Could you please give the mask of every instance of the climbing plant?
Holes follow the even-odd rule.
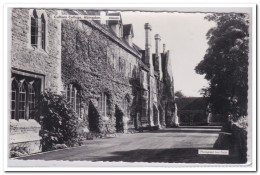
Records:
[[[70,103],[66,101],[66,98],[62,95],[58,95],[50,91],[46,91],[42,93],[39,99],[38,106],[39,106],[36,115],[39,116],[40,121],[41,125],[40,136],[42,137],[41,141],[42,151],[46,151],[54,149],[56,144],[64,144],[70,147],[78,145],[80,143],[80,139],[77,132],[77,127],[79,123],[79,120],[74,111],[71,107]]]

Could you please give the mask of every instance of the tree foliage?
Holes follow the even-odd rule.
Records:
[[[177,97],[180,98],[186,97],[185,96],[181,90],[177,91],[173,94]]]
[[[228,14],[212,14],[205,17],[208,21],[212,21],[216,22],[216,27],[211,28],[206,35],[207,37],[209,46],[203,59],[195,68],[196,73],[201,74],[205,74],[205,79],[209,81],[209,87],[202,90],[205,97],[208,97],[212,111],[221,114],[232,117],[235,119],[241,116],[247,115],[247,101],[248,79],[248,72],[249,32],[248,34],[249,22],[247,14],[230,13]]]
[[[64,144],[67,146],[75,146],[80,143],[80,139],[77,131],[77,127],[79,124],[79,120],[74,111],[71,107],[71,103],[67,102],[65,96],[55,94],[49,91],[45,91],[45,92],[41,94],[40,99],[38,103],[39,107],[37,112],[37,116],[40,116],[40,120],[41,126],[40,135],[42,138],[41,143],[42,147],[42,151],[52,150],[56,144]]]

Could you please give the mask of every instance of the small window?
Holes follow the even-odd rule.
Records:
[[[76,98],[76,112],[81,118],[81,96],[80,91],[77,91]]]
[[[113,67],[115,70],[116,65],[115,67],[116,62],[115,61],[115,57],[113,56],[112,60],[113,58]]]
[[[14,78],[12,82],[11,93],[11,119],[15,119],[16,118],[17,104],[17,100],[18,88],[18,84],[16,80]]]
[[[106,116],[108,111],[109,111],[108,104],[108,98],[106,94],[104,93],[102,93],[101,96],[101,110],[102,116]]]
[[[25,119],[26,113],[26,98],[27,94],[26,90],[25,83],[24,79],[20,81],[19,88],[19,119]]]
[[[70,84],[69,86],[68,84],[66,96],[68,102],[70,102],[74,111],[76,112],[79,117],[81,117],[81,93],[80,89],[76,86],[72,84]]]
[[[37,47],[38,43],[38,17],[36,13],[36,9],[35,11],[34,9],[33,14],[31,17],[31,44],[33,47]]]
[[[29,105],[29,119],[34,119],[34,115],[36,104],[36,93],[34,85],[34,84],[33,80],[32,82],[30,82],[28,87],[29,91],[28,97],[29,97],[28,101]]]
[[[122,70],[122,66],[121,59],[119,56],[119,65],[118,63],[119,67],[119,72],[123,71]]]
[[[45,42],[46,36],[45,38],[46,32],[46,24],[45,19],[43,13],[41,16],[41,39],[42,49],[46,50],[45,49],[45,45],[46,41]]]
[[[70,101],[74,110],[75,110],[75,99],[76,93],[75,95],[76,91],[76,90],[73,86],[71,89],[71,96]]]
[[[123,101],[123,108],[126,116],[129,116],[129,103],[127,98],[125,97]]]
[[[130,62],[129,65],[129,69],[128,76],[131,77],[132,77],[132,66]]]

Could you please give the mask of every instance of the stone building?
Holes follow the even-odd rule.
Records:
[[[145,49],[141,49],[133,41],[134,33],[132,24],[123,24],[122,19],[117,21],[62,20],[53,18],[53,15],[64,14],[74,15],[99,14],[100,12],[77,10],[30,9],[12,9],[10,18],[11,24],[10,32],[11,46],[10,52],[11,60],[10,70],[11,74],[10,85],[11,94],[10,99],[10,133],[9,138],[11,147],[21,143],[28,146],[31,153],[40,151],[40,139],[39,135],[40,125],[38,119],[33,118],[31,114],[34,110],[41,91],[48,89],[58,94],[64,94],[73,107],[80,120],[85,123],[89,132],[126,132],[130,129],[156,126],[160,128],[174,125],[174,91],[170,51],[166,51],[165,46],[160,54],[160,35],[156,34],[154,38],[155,49],[153,54],[152,47],[152,27],[149,23],[144,24],[145,36]],[[121,16],[118,12],[114,13],[102,12],[109,16]]]
[[[175,103],[177,111],[176,113],[178,113],[179,124],[183,126],[196,126],[209,125],[213,125],[220,126],[226,123],[227,118],[223,115],[211,112],[209,103],[207,97],[180,97],[182,98],[175,97]]]

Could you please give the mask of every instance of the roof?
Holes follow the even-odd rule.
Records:
[[[123,25],[123,36],[132,34],[132,37],[134,37],[133,28],[132,24],[127,24]]]
[[[141,52],[142,51],[144,50],[142,49],[137,45],[134,43],[133,42],[133,47],[137,50]]]
[[[110,38],[115,42],[120,44],[123,48],[127,50],[131,53],[141,58],[141,53],[133,47],[130,46],[124,39],[117,37],[113,30],[109,27],[106,27],[97,22],[89,20],[80,20],[83,22],[89,24],[93,26],[104,34]],[[84,14],[89,14],[85,11],[79,10],[66,10],[68,13],[77,14],[79,13]],[[116,13],[110,13],[107,15],[117,16],[119,15],[121,19],[120,11]]]
[[[208,101],[207,103],[207,98],[201,97],[185,97],[181,98],[175,98],[175,103],[176,101],[178,110],[205,110],[207,109]]]
[[[120,20],[109,20],[108,23],[109,25],[114,24],[118,24],[118,23],[122,24],[122,22],[121,13],[119,12],[114,12],[112,13],[108,13],[107,16],[120,16]]]

